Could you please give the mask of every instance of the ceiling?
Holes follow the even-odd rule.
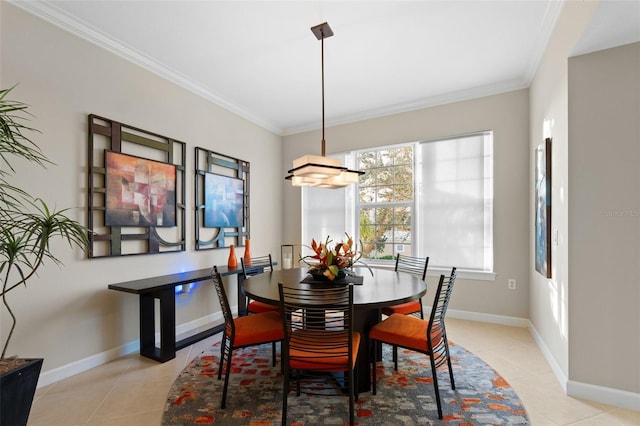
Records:
[[[319,128],[321,124],[321,45],[309,28],[327,20],[335,35],[324,41],[326,120],[328,126],[523,88],[529,86],[563,5],[560,0],[462,1],[199,1],[117,0],[67,1],[55,0],[41,1],[9,0],[14,4],[146,68],[270,130],[283,135]],[[640,40],[640,1],[605,0],[600,4],[593,21],[573,53],[584,53]]]

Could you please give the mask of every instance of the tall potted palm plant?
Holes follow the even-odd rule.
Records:
[[[2,339],[2,352],[0,358],[0,424],[26,425],[43,359],[24,359],[7,356],[9,345],[17,324],[17,318],[9,303],[9,292],[29,283],[46,260],[58,264],[62,263],[50,249],[50,241],[57,237],[67,241],[71,247],[88,248],[87,229],[67,216],[68,209],[51,209],[44,200],[28,193],[14,182],[16,172],[12,164],[16,160],[24,160],[42,167],[52,164],[35,143],[28,136],[34,129],[24,124],[30,116],[26,104],[7,99],[12,89],[0,89],[0,277],[2,306],[11,318],[11,325],[6,335]]]

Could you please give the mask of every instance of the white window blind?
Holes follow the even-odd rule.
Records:
[[[423,142],[418,145],[417,220],[416,227],[418,231],[417,239],[421,255],[430,256],[430,266],[457,266],[464,269],[480,271],[493,271],[493,234],[492,230],[493,200],[492,132],[483,133],[437,141]]]
[[[345,188],[338,189],[315,188],[307,186],[302,187],[302,228],[301,232],[302,244],[309,246],[312,239],[324,243],[328,235],[333,243],[345,241],[345,232],[352,236],[356,235],[354,207],[352,202],[356,188],[355,184]],[[334,158],[339,158],[344,165],[352,168],[351,155],[346,153],[339,155],[330,155]],[[310,249],[303,249],[302,254],[311,254]]]

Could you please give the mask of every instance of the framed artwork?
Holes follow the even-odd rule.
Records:
[[[552,278],[551,240],[551,162],[552,158],[551,154],[552,142],[551,138],[546,138],[544,144],[539,145],[536,150],[535,159],[535,258],[535,270],[547,278]]]
[[[205,172],[204,177],[205,202],[204,221],[204,227],[211,227],[224,228],[235,227],[242,227],[244,223],[244,180],[207,172]]]
[[[122,153],[106,150],[105,154],[106,172],[106,193],[105,226],[138,226],[171,227],[176,226],[176,201],[175,197],[176,181],[176,165],[164,163]]]
[[[186,250],[186,209],[185,194],[186,144],[175,139],[90,113],[88,117],[87,174],[87,222],[89,243],[88,258],[97,258],[178,252]]]
[[[195,250],[205,250],[224,249],[233,244],[236,248],[244,246],[245,241],[250,238],[250,164],[246,161],[196,146],[194,155],[195,163],[195,180],[194,184],[195,196],[194,224]]]

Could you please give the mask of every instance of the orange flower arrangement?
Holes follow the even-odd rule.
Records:
[[[313,275],[322,275],[332,282],[342,273],[347,276],[352,274],[351,268],[360,260],[361,254],[353,240],[348,234],[345,234],[347,238],[345,242],[339,242],[332,247],[328,245],[332,242],[328,236],[324,243],[319,243],[313,238],[310,247],[314,254],[303,257],[299,260],[310,266],[308,272]],[[363,265],[368,266],[362,262]]]

